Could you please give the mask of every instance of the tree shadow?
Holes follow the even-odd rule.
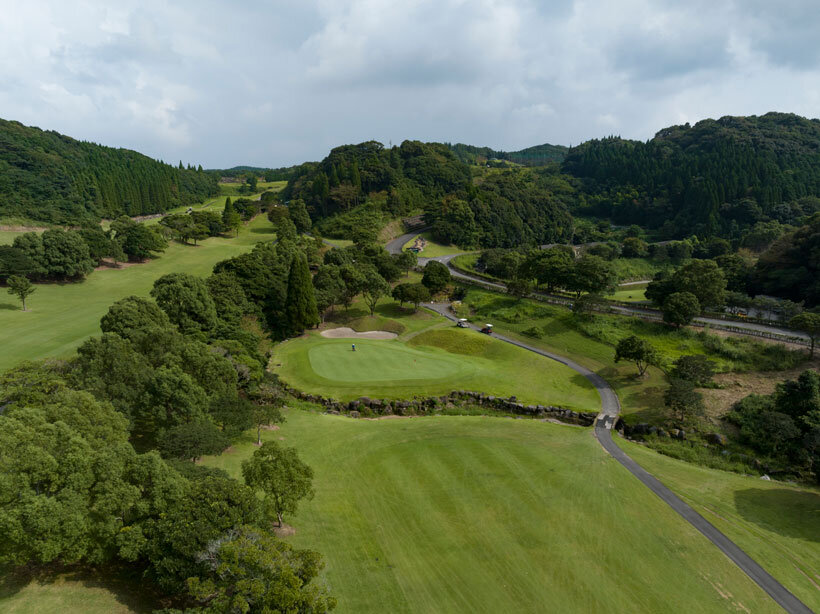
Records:
[[[791,537],[820,543],[820,493],[782,489],[761,489],[753,488],[735,492],[735,505],[738,512],[745,520],[752,522],[765,529],[786,537]]]
[[[268,227],[256,227],[250,228],[250,233],[255,234],[265,234],[267,235],[275,233],[275,229],[272,225]]]
[[[0,303],[0,310],[10,310],[12,311],[21,310],[21,306],[10,303]]]
[[[49,565],[42,567],[20,567],[16,568],[0,567],[0,599],[9,598],[21,591],[33,582],[45,585],[61,582],[75,582],[86,588],[102,589],[111,593],[115,600],[138,614],[148,614],[156,609],[170,606],[170,600],[161,596],[153,586],[142,580],[140,573],[126,568],[113,567],[104,569],[87,567],[55,565]]]

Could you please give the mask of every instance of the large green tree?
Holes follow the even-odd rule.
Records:
[[[312,498],[314,492],[312,486],[313,470],[300,459],[295,448],[281,446],[277,441],[267,441],[251,457],[242,463],[242,472],[246,485],[255,490],[260,491],[267,506],[276,516],[281,527],[285,513],[295,513],[299,501],[305,498]]]
[[[810,342],[810,358],[813,358],[813,356],[817,339],[820,338],[820,313],[804,312],[795,316],[789,320],[789,326],[805,333],[809,336]]]
[[[372,317],[379,300],[384,296],[389,295],[391,289],[389,284],[379,273],[375,268],[369,267],[364,271],[364,283],[362,287],[362,295],[369,308]]]
[[[451,277],[448,267],[444,264],[435,260],[431,260],[425,265],[421,283],[426,287],[434,294],[440,292],[450,283]]]
[[[320,323],[313,285],[306,257],[302,252],[294,255],[288,276],[287,295],[285,307],[288,330],[291,334],[301,334],[305,329],[314,327]]]
[[[673,293],[666,297],[662,309],[664,322],[680,327],[690,324],[695,317],[701,312],[701,307],[696,296],[689,292],[684,291]]]
[[[650,365],[658,365],[660,361],[660,356],[656,349],[647,341],[634,335],[620,339],[616,346],[615,363],[625,360],[635,363],[638,369],[639,375],[643,376]]]
[[[217,322],[216,308],[205,281],[200,278],[184,273],[170,273],[159,278],[155,281],[151,291],[151,295],[165,312],[172,323],[177,325],[182,333],[207,335],[215,326]]]

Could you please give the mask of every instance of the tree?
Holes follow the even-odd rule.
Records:
[[[807,334],[810,340],[810,359],[812,359],[814,353],[816,341],[820,335],[820,314],[808,312],[804,312],[795,316],[789,320],[789,327],[799,330]]]
[[[404,251],[397,255],[396,259],[396,263],[400,270],[404,271],[405,275],[409,275],[409,271],[413,269],[417,265],[418,257],[416,253],[408,250],[409,251]]]
[[[238,231],[241,224],[241,215],[236,210],[229,196],[228,198],[227,196],[221,218],[223,224],[226,229],[233,231],[238,235]]]
[[[253,396],[255,401],[251,410],[251,417],[252,425],[257,429],[257,445],[261,447],[261,428],[276,423],[280,423],[284,421],[284,417],[280,410],[284,403],[285,395],[281,387],[275,379],[268,379],[260,384],[254,392]],[[272,374],[267,373],[266,378],[276,378]]]
[[[36,290],[36,287],[25,277],[17,275],[12,275],[7,279],[8,293],[18,297],[22,303],[22,310],[26,312],[26,298]]]
[[[671,293],[664,301],[662,310],[664,322],[680,327],[688,325],[701,311],[700,305],[696,296],[689,292],[683,292]]]
[[[304,200],[300,199],[293,199],[288,204],[288,210],[290,218],[299,234],[309,232],[312,226],[312,222],[307,210]]]
[[[694,295],[702,308],[711,307],[715,308],[722,307],[725,301],[726,279],[722,271],[713,260],[692,260],[676,271],[673,276],[673,282],[674,292],[688,292]]]
[[[575,292],[579,298],[582,292],[602,294],[615,288],[617,281],[617,276],[611,263],[598,256],[588,254],[579,259],[575,265],[566,288]]]
[[[515,278],[506,282],[507,293],[515,297],[519,300],[530,295],[532,291],[532,283],[529,279]]]
[[[622,255],[626,258],[645,258],[648,254],[648,246],[646,242],[637,237],[627,237],[622,244]]]
[[[206,571],[187,580],[188,592],[202,607],[201,614],[221,614],[227,612],[300,612],[322,614],[335,608],[336,600],[312,582],[323,567],[320,555],[315,551],[295,549],[289,544],[256,527],[242,526],[208,543],[200,558]]]
[[[205,281],[200,278],[184,273],[172,273],[162,276],[156,280],[150,293],[159,307],[163,309],[172,323],[177,325],[184,334],[208,334],[215,326],[217,322],[217,316],[215,304],[209,293]]]
[[[336,264],[325,264],[320,266],[313,278],[313,282],[318,312],[324,319],[324,313],[329,309],[332,311],[335,305],[340,304],[343,300],[345,289],[345,283],[342,277],[340,269]]]
[[[42,262],[48,276],[61,279],[82,278],[93,270],[95,263],[90,254],[88,246],[79,233],[72,230],[49,229],[43,232],[41,236],[43,247]]]
[[[430,290],[431,294],[435,294],[442,291],[451,281],[451,276],[448,267],[444,264],[434,260],[429,260],[425,266],[421,283]]]
[[[558,247],[546,250],[535,252],[525,261],[522,267],[522,274],[537,280],[539,285],[545,285],[548,292],[554,292],[556,288],[568,287],[574,266],[574,257],[567,251]]]
[[[161,433],[158,438],[157,447],[164,458],[196,461],[203,455],[219,454],[230,445],[230,439],[211,422],[201,420],[190,423],[181,424]]]
[[[320,322],[312,280],[305,255],[301,252],[294,255],[291,264],[289,275],[285,308],[288,330],[292,334],[301,334],[305,329],[314,327]]]
[[[364,299],[370,310],[370,315],[373,316],[379,300],[384,296],[389,294],[391,290],[389,283],[373,268],[368,268],[364,273],[364,284],[362,288],[362,294]]]
[[[648,341],[634,335],[621,339],[616,346],[615,363],[625,360],[636,363],[640,376],[643,376],[650,365],[657,365],[660,360],[660,356],[653,346]]]
[[[670,380],[670,385],[664,394],[664,401],[666,406],[670,411],[675,420],[681,423],[688,423],[704,415],[704,405],[702,395],[695,390],[693,382],[688,380],[674,378]]]
[[[400,305],[406,302],[412,303],[416,311],[420,303],[429,301],[431,297],[429,290],[423,285],[419,283],[403,283],[396,286],[393,290],[392,297],[400,302]]]
[[[242,474],[246,485],[255,490],[262,492],[266,506],[275,513],[281,528],[285,513],[295,513],[299,501],[305,498],[311,499],[314,493],[312,488],[313,470],[300,459],[295,448],[282,446],[274,441],[267,441],[253,453],[253,457],[242,462]]]
[[[126,339],[131,339],[135,331],[146,328],[171,328],[171,323],[166,313],[154,302],[145,298],[136,296],[130,296],[117,301],[110,306],[108,312],[102,317],[100,325],[102,331],[114,333]]]
[[[134,262],[143,261],[154,256],[154,252],[164,251],[168,245],[166,241],[159,231],[143,224],[137,223],[124,216],[112,222],[111,226],[115,240],[119,243],[123,253],[127,256],[129,261]]]
[[[682,356],[673,363],[673,368],[670,374],[671,377],[682,380],[692,382],[695,386],[702,387],[710,383],[715,372],[715,363],[702,355],[689,355]]]

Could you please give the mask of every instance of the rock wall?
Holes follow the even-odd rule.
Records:
[[[330,413],[345,414],[353,417],[395,415],[404,416],[436,414],[443,409],[452,409],[460,407],[480,407],[493,411],[497,411],[536,418],[550,418],[571,424],[590,426],[594,423],[597,413],[579,412],[555,406],[531,405],[520,403],[515,396],[504,398],[471,391],[454,391],[446,395],[435,397],[415,397],[409,400],[375,399],[364,397],[348,402],[343,402],[317,395],[305,393],[285,385],[285,390],[295,398],[322,405]]]

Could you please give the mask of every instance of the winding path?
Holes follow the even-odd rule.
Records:
[[[620,412],[620,405],[617,395],[605,379],[582,365],[561,356],[499,334],[493,334],[495,338],[557,361],[569,367],[588,379],[597,390],[601,398],[601,410],[594,428],[595,436],[606,451],[647,487],[716,546],[789,614],[812,614],[812,610],[803,603],[751,558],[738,546],[625,453],[612,439],[611,431]],[[456,318],[450,311],[447,304],[438,303],[424,306],[455,322]],[[477,326],[469,325],[476,331]]]

